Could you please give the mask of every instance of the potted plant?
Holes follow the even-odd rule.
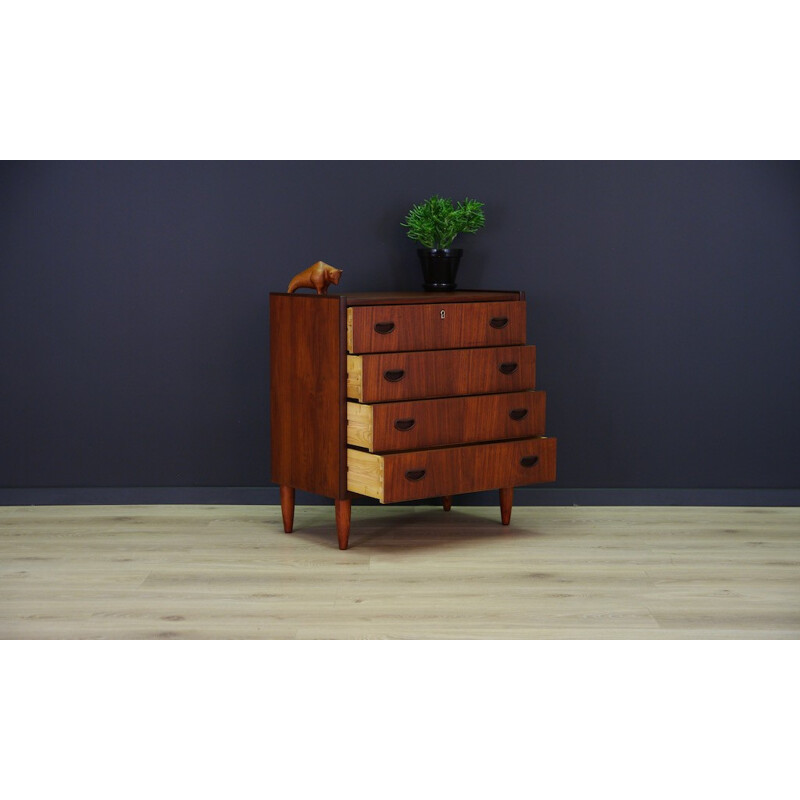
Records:
[[[463,250],[449,247],[459,233],[475,233],[485,225],[483,203],[468,198],[453,205],[452,200],[434,195],[422,203],[412,207],[401,226],[408,228],[408,237],[424,246],[417,251],[422,265],[425,291],[452,291],[456,288],[455,277]]]

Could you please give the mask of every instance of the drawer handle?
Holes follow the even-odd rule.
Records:
[[[374,325],[374,329],[376,333],[381,334],[387,334],[394,330],[395,326],[395,322],[379,322]]]
[[[405,374],[405,370],[389,370],[384,373],[384,377],[386,381],[393,382],[398,382],[403,378]]]
[[[495,317],[491,319],[489,324],[492,328],[499,329],[505,328],[507,326],[509,319],[506,317]]]
[[[426,470],[422,469],[423,470],[410,470],[405,473],[405,477],[410,481],[417,481],[423,478],[426,474]]]
[[[539,459],[539,455],[535,455],[531,456],[527,456],[522,458],[520,462],[522,466],[527,468],[532,467],[537,463]]]
[[[405,432],[411,430],[415,425],[416,420],[413,418],[406,419],[397,419],[394,423],[394,427],[399,431]]]
[[[499,369],[504,374],[509,375],[517,371],[518,367],[518,363],[514,362],[505,362],[500,364]]]
[[[513,420],[518,421],[524,419],[528,414],[528,408],[518,408],[516,409],[512,409],[509,413],[509,417]]]

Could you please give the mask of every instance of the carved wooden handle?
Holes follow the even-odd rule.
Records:
[[[423,478],[426,474],[426,470],[422,469],[423,470],[410,470],[405,473],[405,477],[410,481],[417,481]]]
[[[410,431],[415,425],[416,420],[413,418],[408,418],[406,419],[397,419],[394,423],[394,427],[399,431],[405,432],[406,431]]]
[[[524,419],[528,414],[528,408],[518,408],[516,409],[512,409],[509,413],[509,417],[513,420],[518,421]]]
[[[381,334],[387,334],[394,330],[395,326],[395,322],[379,322],[374,325],[374,329],[376,333]]]
[[[507,326],[509,319],[506,317],[494,317],[489,322],[490,326],[496,329],[501,329]]]
[[[533,456],[529,456],[521,458],[520,464],[524,467],[533,467],[537,463],[539,459],[538,454]]]
[[[514,362],[505,362],[500,364],[499,369],[504,374],[509,375],[517,371],[518,367],[518,363]]]
[[[398,382],[403,378],[405,374],[405,370],[388,370],[384,374],[385,381],[394,382]]]

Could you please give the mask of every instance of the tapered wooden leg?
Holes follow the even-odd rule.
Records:
[[[293,529],[293,523],[295,503],[295,488],[281,484],[280,491],[281,508],[285,533],[291,533]]]
[[[442,499],[443,509],[447,512],[451,510],[452,502],[452,496],[443,496]]]
[[[501,488],[499,491],[501,515],[502,525],[509,525],[510,521],[513,499],[513,487],[511,488]]]
[[[347,549],[349,536],[351,516],[351,501],[349,498],[342,500],[336,499],[335,503],[336,521],[339,549],[343,550]]]

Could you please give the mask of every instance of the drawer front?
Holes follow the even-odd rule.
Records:
[[[366,447],[372,452],[384,452],[537,436],[545,433],[545,392],[526,391],[497,394],[364,405],[352,402],[348,403],[347,443],[353,445]]]
[[[355,354],[513,345],[526,343],[526,301],[502,302],[475,302],[465,303],[350,307],[347,311],[347,338],[348,352]]]
[[[348,490],[376,498],[383,503],[389,503],[554,481],[556,474],[556,440],[552,438],[534,438],[522,440],[378,455],[348,448]]]
[[[535,387],[535,346],[516,346],[512,347],[396,353],[392,354],[347,355],[347,396],[363,403],[376,403],[401,400],[521,391]]]

